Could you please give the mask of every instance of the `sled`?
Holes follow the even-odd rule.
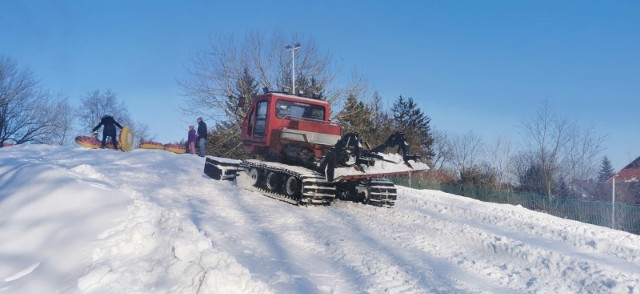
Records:
[[[124,126],[121,131],[119,137],[120,144],[119,149],[126,152],[133,149],[134,135],[132,130],[128,126]],[[74,141],[79,145],[88,148],[96,149],[101,148],[101,141],[94,137],[86,136],[77,136]],[[114,147],[112,142],[108,141],[105,146],[105,148],[112,149]]]
[[[133,149],[134,141],[134,134],[132,130],[127,126],[124,126],[121,131],[120,134],[119,138],[120,144],[120,149],[125,152],[131,151]]]
[[[178,154],[182,154],[186,153],[185,146],[181,144],[165,144],[164,146],[164,150]]]
[[[79,145],[88,148],[97,149],[101,147],[101,141],[93,137],[87,136],[78,136],[75,138],[75,142]],[[113,145],[110,141],[106,143],[105,148],[113,149]]]
[[[151,141],[143,141],[139,144],[139,148],[144,149],[149,149],[162,150],[164,149],[164,145],[162,143]]]

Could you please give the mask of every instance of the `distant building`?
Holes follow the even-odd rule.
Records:
[[[610,185],[615,177],[615,183],[616,199],[617,201],[635,205],[640,205],[640,157],[639,157],[633,161],[622,169],[607,181]]]
[[[639,157],[633,161],[626,166],[617,173],[611,178],[606,182],[611,183],[614,177],[615,177],[617,183],[623,183],[640,182],[640,157]]]

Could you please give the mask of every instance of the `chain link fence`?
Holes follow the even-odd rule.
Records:
[[[599,201],[592,201],[572,198],[552,197],[528,193],[522,193],[507,191],[500,191],[484,189],[469,185],[450,185],[434,182],[413,179],[410,177],[389,178],[397,185],[418,189],[438,190],[475,199],[486,202],[520,205],[528,209],[545,213],[563,218],[616,229],[640,235],[640,206],[621,203],[615,203]]]

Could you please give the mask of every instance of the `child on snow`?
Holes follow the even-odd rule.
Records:
[[[188,137],[188,141],[189,153],[194,154],[195,154],[195,146],[196,136],[196,132],[193,125],[191,125],[189,126]]]

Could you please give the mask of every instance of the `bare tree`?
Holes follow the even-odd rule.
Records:
[[[132,121],[129,114],[128,109],[124,101],[117,101],[116,94],[109,89],[105,91],[95,90],[86,94],[81,100],[79,108],[77,110],[77,116],[81,130],[89,132],[98,124],[104,115],[111,115],[122,125],[131,125]]]
[[[484,144],[481,137],[473,131],[469,131],[463,134],[458,134],[451,136],[450,146],[451,150],[451,162],[459,172],[463,176],[475,166],[479,164],[484,151]]]
[[[19,144],[31,142],[40,143],[59,143],[64,141],[64,134],[60,140],[61,132],[66,132],[70,126],[71,121],[67,119],[69,107],[67,101],[40,88],[39,83],[33,74],[28,70],[19,70],[15,61],[6,57],[0,57],[0,148],[6,143]]]
[[[544,189],[547,196],[551,196],[556,189],[555,184],[566,184],[566,180],[585,179],[581,177],[588,177],[595,176],[595,169],[594,165],[597,161],[596,157],[602,150],[602,145],[605,137],[595,135],[592,128],[581,129],[577,123],[568,121],[555,115],[549,108],[549,104],[546,100],[533,116],[521,123],[523,133],[523,141],[526,145],[526,152],[530,154],[533,163],[540,168],[544,181]]]
[[[433,147],[434,155],[432,160],[433,168],[439,170],[443,169],[446,164],[452,161],[452,150],[451,141],[447,133],[437,129],[433,129]]]
[[[71,137],[72,127],[74,122],[73,109],[66,98],[61,93],[53,97],[55,98],[50,103],[50,109],[55,115],[51,117],[51,121],[50,122],[55,131],[41,141],[48,144],[64,145],[71,142]]]
[[[596,135],[593,125],[585,128],[578,128],[575,134],[570,137],[568,146],[566,149],[566,155],[562,162],[562,166],[565,168],[564,174],[566,174],[570,180],[576,179],[583,180],[596,178],[599,164],[598,158],[603,150],[603,143],[606,139],[606,136],[602,136]]]
[[[498,189],[501,189],[503,184],[508,183],[513,183],[514,181],[508,177],[510,177],[509,167],[511,155],[511,143],[507,140],[502,137],[497,137],[488,147],[486,152],[487,156],[487,162],[489,166],[495,174],[497,179]]]
[[[127,105],[124,101],[118,101],[116,94],[109,89],[105,91],[95,90],[87,93],[86,96],[81,99],[81,103],[76,112],[80,127],[80,132],[90,132],[100,121],[103,115],[112,115],[122,126],[129,126],[134,132],[136,138],[150,140],[149,129],[147,125],[133,121],[129,113]]]
[[[155,140],[155,135],[152,136],[149,128],[148,125],[141,123],[136,123],[134,127],[132,127],[132,129],[135,135],[136,140],[136,144],[139,144],[139,142],[144,141],[151,141]]]
[[[508,169],[511,174],[517,179],[517,183],[521,188],[526,181],[527,174],[529,170],[533,166],[535,166],[535,161],[531,155],[531,154],[527,152],[522,151],[510,157],[509,162]]]
[[[250,32],[245,35],[243,40],[239,42],[232,36],[220,37],[211,40],[208,48],[196,55],[188,71],[190,78],[179,82],[184,91],[186,104],[181,107],[184,114],[203,117],[216,122],[233,121],[237,123],[243,120],[255,94],[253,87],[243,87],[250,90],[243,93],[239,92],[238,81],[255,79],[257,87],[279,90],[291,86],[291,52],[285,50],[284,46],[298,41],[303,45],[295,51],[296,89],[320,91],[326,100],[335,105],[338,99],[344,98],[346,90],[331,86],[336,76],[333,71],[331,58],[326,54],[321,53],[319,47],[312,38],[296,35],[286,38],[280,33],[274,33],[268,38],[258,32]]]

